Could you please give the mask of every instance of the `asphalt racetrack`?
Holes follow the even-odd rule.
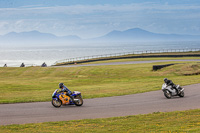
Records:
[[[200,84],[196,84],[192,85],[184,86],[185,90],[185,98],[175,97],[171,99],[166,99],[163,94],[162,90],[130,95],[109,97],[103,98],[85,99],[83,106],[79,107],[73,105],[69,105],[61,106],[60,108],[56,108],[51,105],[51,102],[22,103],[12,104],[0,104],[0,125],[18,124],[33,123],[45,122],[54,121],[62,121],[83,119],[87,119],[102,118],[122,116],[142,114],[146,114],[156,112],[165,112],[187,110],[192,109],[196,109],[200,108]]]

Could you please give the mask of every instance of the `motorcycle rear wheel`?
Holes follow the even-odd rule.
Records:
[[[164,94],[166,98],[171,99],[172,96],[170,92],[166,90],[165,92],[164,90]]]
[[[57,108],[58,108],[62,105],[62,101],[58,99],[59,100],[53,99],[52,100],[52,105]]]
[[[77,106],[82,106],[83,104],[83,100],[81,96],[77,96],[73,99],[78,99],[78,101],[74,101],[74,104]]]

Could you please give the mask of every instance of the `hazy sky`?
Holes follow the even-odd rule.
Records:
[[[187,34],[200,35],[200,0],[130,0],[63,0],[0,0],[0,36],[13,31],[18,32],[29,31],[36,30],[41,32],[52,33],[58,36],[71,35],[77,35],[83,38],[90,38],[100,36],[105,34],[113,30],[126,30],[132,28],[141,28],[152,32],[161,33],[166,33]]]

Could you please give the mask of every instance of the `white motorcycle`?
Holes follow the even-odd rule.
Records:
[[[169,99],[173,96],[177,96],[184,97],[184,88],[183,88],[179,85],[176,86],[176,90],[175,88],[172,88],[172,86],[167,86],[167,85],[165,82],[162,86],[162,90],[164,93],[165,97]]]

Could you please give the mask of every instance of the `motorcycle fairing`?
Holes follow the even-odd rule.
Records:
[[[167,86],[165,82],[162,86],[162,90],[165,91],[163,90],[168,90],[173,94],[171,95],[176,95],[177,94],[176,89],[172,89],[172,87],[171,86]]]

